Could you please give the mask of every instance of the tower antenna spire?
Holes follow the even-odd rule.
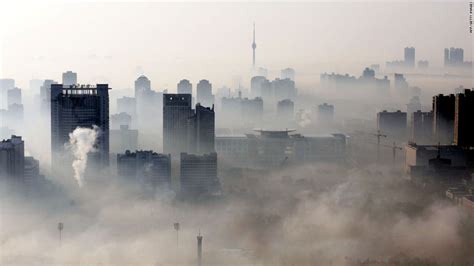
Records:
[[[255,58],[256,54],[255,56],[256,49],[257,45],[256,47],[255,36],[255,21],[253,24],[253,41],[252,45],[253,55],[253,59],[252,64],[253,62],[253,66],[255,69]]]

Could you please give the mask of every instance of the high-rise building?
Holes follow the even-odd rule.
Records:
[[[409,87],[409,86],[403,74],[395,73],[394,76],[394,87],[397,89],[405,89]]]
[[[15,87],[15,80],[13,79],[0,79],[0,109],[4,108],[5,110],[8,106],[7,99],[8,98],[7,95],[8,90],[14,89]]]
[[[128,113],[122,112],[123,113],[114,114],[110,116],[110,129],[118,129],[122,126],[124,125],[131,128],[132,118]]]
[[[289,100],[290,99],[286,99],[278,102],[277,107],[277,118],[278,120],[287,121],[285,122],[293,120],[294,116],[294,105],[293,101]]]
[[[21,89],[15,87],[15,88],[8,90],[7,94],[7,98],[8,106],[15,104],[22,104],[22,93]]]
[[[57,82],[53,80],[45,79],[40,89],[40,106],[41,114],[50,116],[51,104],[50,106],[51,100],[51,85],[53,84],[57,84]]]
[[[433,131],[433,112],[423,112],[420,110],[411,113],[411,139],[414,143],[425,145],[432,144],[433,140],[432,141]]]
[[[177,93],[180,94],[192,94],[192,85],[189,80],[185,79],[182,79],[177,85]]]
[[[177,155],[183,152],[187,151],[188,118],[192,116],[193,114],[191,102],[191,94],[163,94],[163,149],[165,153],[169,153],[173,155]]]
[[[205,154],[215,152],[214,142],[215,144],[215,117],[214,108],[211,108],[202,106],[198,103],[195,108],[194,113],[191,117],[188,118],[188,147],[187,152],[195,154]]]
[[[0,141],[0,178],[4,180],[8,180],[14,183],[19,183],[23,181],[24,175],[24,168],[25,164],[24,155],[24,142],[20,136],[13,136],[9,139]]]
[[[286,68],[282,70],[281,71],[280,78],[283,79],[289,79],[295,81],[295,70],[292,68]]]
[[[250,92],[253,97],[262,97],[262,91],[269,89],[271,89],[271,84],[269,80],[268,80],[263,76],[255,76],[251,78],[251,90]]]
[[[399,110],[395,112],[389,112],[385,110],[384,111],[377,113],[377,129],[381,131],[384,134],[388,135],[393,138],[402,138],[402,139],[406,136],[407,124],[407,113]]]
[[[98,167],[107,166],[109,161],[109,88],[107,84],[98,84],[95,86],[75,86],[65,86],[62,84],[51,84],[51,134],[52,156],[52,167],[59,166],[64,150],[64,144],[69,142],[69,134],[73,132],[76,128],[92,128],[95,126],[99,127],[100,133],[96,142],[96,146],[97,152],[93,154],[96,158],[92,160]]]
[[[159,154],[152,151],[141,151],[131,152],[128,150],[123,154],[117,154],[117,165],[118,175],[125,180],[132,182],[138,182],[147,187],[155,189],[158,188],[169,188],[171,181],[171,155]]]
[[[131,129],[126,125],[121,125],[119,129],[110,129],[110,153],[122,153],[127,150],[137,150],[138,146],[138,130]]]
[[[138,127],[141,132],[151,131],[154,132],[158,131],[161,117],[162,110],[163,104],[162,100],[163,96],[163,93],[155,91],[151,89],[151,82],[148,78],[144,76],[140,76],[135,82],[135,95],[137,111],[137,123]]]
[[[278,78],[273,81],[272,82],[273,92],[275,101],[278,101],[286,99],[293,99],[295,98],[297,93],[296,94],[295,82],[292,80],[288,78],[284,79],[278,79]],[[262,97],[266,100],[264,93],[262,91]]]
[[[134,121],[136,118],[136,107],[137,109],[136,103],[136,99],[133,97],[129,97],[123,96],[125,97],[118,98],[117,101],[117,112],[120,113],[125,113],[129,114],[132,118]]]
[[[62,84],[65,86],[69,86],[74,85],[78,83],[77,80],[77,73],[71,71],[67,71],[62,74]]]
[[[446,95],[439,94],[439,95],[433,97],[433,134],[436,142],[440,142],[442,144],[452,144],[454,137],[454,130],[455,108],[455,98],[454,94]]]
[[[413,113],[419,111],[417,110],[421,110],[421,104],[420,100],[418,96],[413,96],[410,100],[408,104],[407,105],[407,114],[408,114],[410,118],[410,120]]]
[[[474,147],[474,125],[473,121],[474,109],[474,90],[465,89],[464,93],[457,94],[455,97],[455,108],[454,131],[454,144],[463,147]]]
[[[413,47],[406,47],[404,50],[404,61],[406,66],[409,67],[414,67],[415,65],[415,48]]]
[[[214,103],[214,97],[212,93],[212,84],[207,80],[200,80],[196,87],[196,97],[197,103],[199,103],[204,106],[209,107],[211,107]]]
[[[180,183],[181,193],[186,196],[194,196],[206,194],[211,194],[217,192],[219,189],[219,181],[217,175],[217,155],[215,152],[209,154],[197,155],[181,153],[180,158]]]

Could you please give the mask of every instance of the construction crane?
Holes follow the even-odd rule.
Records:
[[[392,148],[393,164],[395,164],[396,156],[396,151],[399,150],[403,150],[403,147],[400,147],[396,145],[396,141],[395,143],[394,141],[392,146],[388,145],[380,145],[384,147]]]

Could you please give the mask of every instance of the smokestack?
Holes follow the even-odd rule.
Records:
[[[200,266],[202,266],[202,241],[203,237],[201,235],[199,231],[199,235],[197,237],[197,251],[198,261],[197,265]]]

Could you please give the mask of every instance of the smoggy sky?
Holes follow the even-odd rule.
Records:
[[[199,79],[208,78],[216,88],[222,85],[235,86],[240,78],[246,87],[251,70],[252,23],[256,21],[257,33],[257,65],[270,69],[269,79],[275,77],[281,69],[289,66],[295,68],[299,77],[304,77],[308,87],[319,82],[320,71],[348,72],[359,75],[363,67],[375,63],[385,66],[385,61],[403,59],[403,48],[410,45],[416,48],[416,60],[427,59],[432,67],[442,66],[444,47],[461,47],[465,49],[465,60],[472,60],[472,36],[469,32],[469,2],[443,3],[411,2],[386,3],[382,2],[308,3],[134,3],[56,3],[41,4],[25,3],[19,4],[3,3],[0,9],[1,48],[0,53],[0,78],[10,77],[17,79],[18,86],[26,89],[31,78],[50,78],[60,81],[61,73],[67,70],[77,71],[80,83],[109,82],[113,88],[133,87],[133,81],[142,70],[152,81],[153,89],[170,88],[173,92],[179,79],[188,78],[194,85]]]

